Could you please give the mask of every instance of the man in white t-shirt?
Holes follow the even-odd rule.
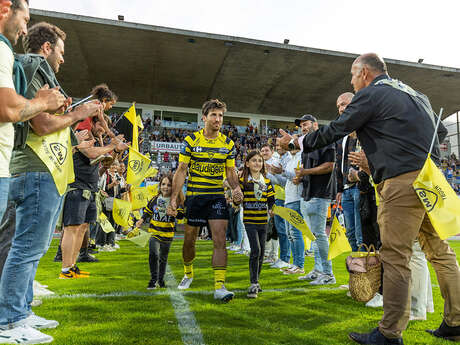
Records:
[[[16,44],[19,37],[27,33],[27,24],[30,18],[29,16],[28,1],[24,0],[14,0],[6,15],[4,10],[0,10],[0,101],[0,217],[0,221],[3,216],[6,206],[8,196],[9,184],[9,164],[13,147],[14,137],[14,130],[12,122],[25,121],[44,111],[54,112],[63,106],[66,100],[64,96],[57,90],[42,89],[35,98],[30,101],[17,94],[13,80],[14,58],[11,44]],[[5,1],[1,1],[0,5],[3,9]]]

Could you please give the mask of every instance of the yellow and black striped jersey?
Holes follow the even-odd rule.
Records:
[[[172,241],[174,237],[175,227],[175,219],[182,219],[184,216],[184,211],[182,207],[177,208],[178,213],[177,217],[173,217],[166,214],[167,204],[162,198],[154,197],[148,204],[144,209],[144,212],[142,217],[144,221],[150,219],[149,228],[148,232],[152,234],[152,237],[154,237],[161,241]]]
[[[188,136],[184,140],[182,150],[179,157],[179,161],[188,164],[188,179],[186,196],[207,195],[215,194],[224,196],[223,182],[226,168],[235,166],[235,149],[233,141],[220,132],[216,139],[207,139],[204,135],[202,129]]]
[[[253,224],[267,224],[268,216],[268,209],[271,209],[275,202],[275,194],[273,186],[270,179],[264,178],[264,184],[260,184],[256,187],[254,186],[257,181],[248,181],[245,184],[243,178],[240,178],[240,187],[243,192],[244,197],[243,200],[243,222]]]

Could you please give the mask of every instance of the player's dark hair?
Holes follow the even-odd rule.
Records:
[[[210,110],[215,109],[223,109],[224,113],[227,109],[227,107],[225,103],[220,101],[217,99],[212,99],[205,102],[202,107],[202,114],[205,116],[207,116]]]

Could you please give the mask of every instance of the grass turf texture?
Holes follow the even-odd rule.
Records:
[[[382,314],[382,308],[374,309],[368,308],[346,296],[346,291],[337,289],[342,284],[347,284],[348,276],[344,264],[345,254],[332,261],[337,284],[324,287],[311,287],[307,282],[298,280],[298,275],[284,275],[277,269],[272,269],[265,264],[261,274],[261,285],[264,290],[255,301],[246,298],[246,291],[249,285],[248,257],[229,253],[229,269],[227,275],[227,288],[236,292],[236,299],[226,305],[213,300],[213,272],[211,267],[212,241],[197,241],[197,256],[194,263],[195,277],[191,289],[184,294],[203,334],[204,342],[209,345],[238,344],[355,344],[346,337],[349,331],[367,332],[376,326]],[[60,263],[52,262],[58,241],[53,241],[51,248],[40,263],[36,278],[40,283],[45,284],[58,295],[51,298],[42,298],[43,304],[33,310],[40,316],[60,321],[58,329],[43,331],[55,338],[54,344],[86,344],[90,345],[107,344],[183,344],[172,305],[165,289],[150,291],[146,290],[149,277],[147,248],[140,248],[128,241],[120,241],[121,248],[116,252],[98,253],[99,263],[80,264],[80,268],[91,272],[91,278],[75,280],[58,280]],[[434,338],[424,331],[429,328],[437,328],[442,320],[443,302],[434,273],[431,269],[435,313],[427,315],[428,321],[411,322],[404,334],[405,344],[452,344]],[[181,256],[182,240],[174,240],[169,257],[169,264],[178,283],[183,275],[183,269]],[[307,273],[313,266],[313,258],[307,257],[305,266]],[[456,253],[460,254],[460,242],[450,242]],[[119,292],[119,296],[103,296]]]

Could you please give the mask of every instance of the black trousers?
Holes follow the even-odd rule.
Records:
[[[372,244],[375,246],[375,249],[379,249],[381,245],[380,239],[380,235],[379,226],[377,220],[377,209],[374,190],[368,191],[370,192],[360,194],[360,213],[363,242],[368,246]]]
[[[249,259],[249,263],[250,279],[251,284],[255,284],[259,282],[260,272],[261,272],[264,256],[265,247],[267,231],[267,224],[254,224],[244,223],[247,235],[249,240],[250,246],[251,251]]]
[[[151,278],[154,282],[160,281],[164,281],[164,277],[166,269],[167,261],[170,248],[172,241],[170,242],[161,241],[154,237],[151,237],[149,241],[149,262]]]

